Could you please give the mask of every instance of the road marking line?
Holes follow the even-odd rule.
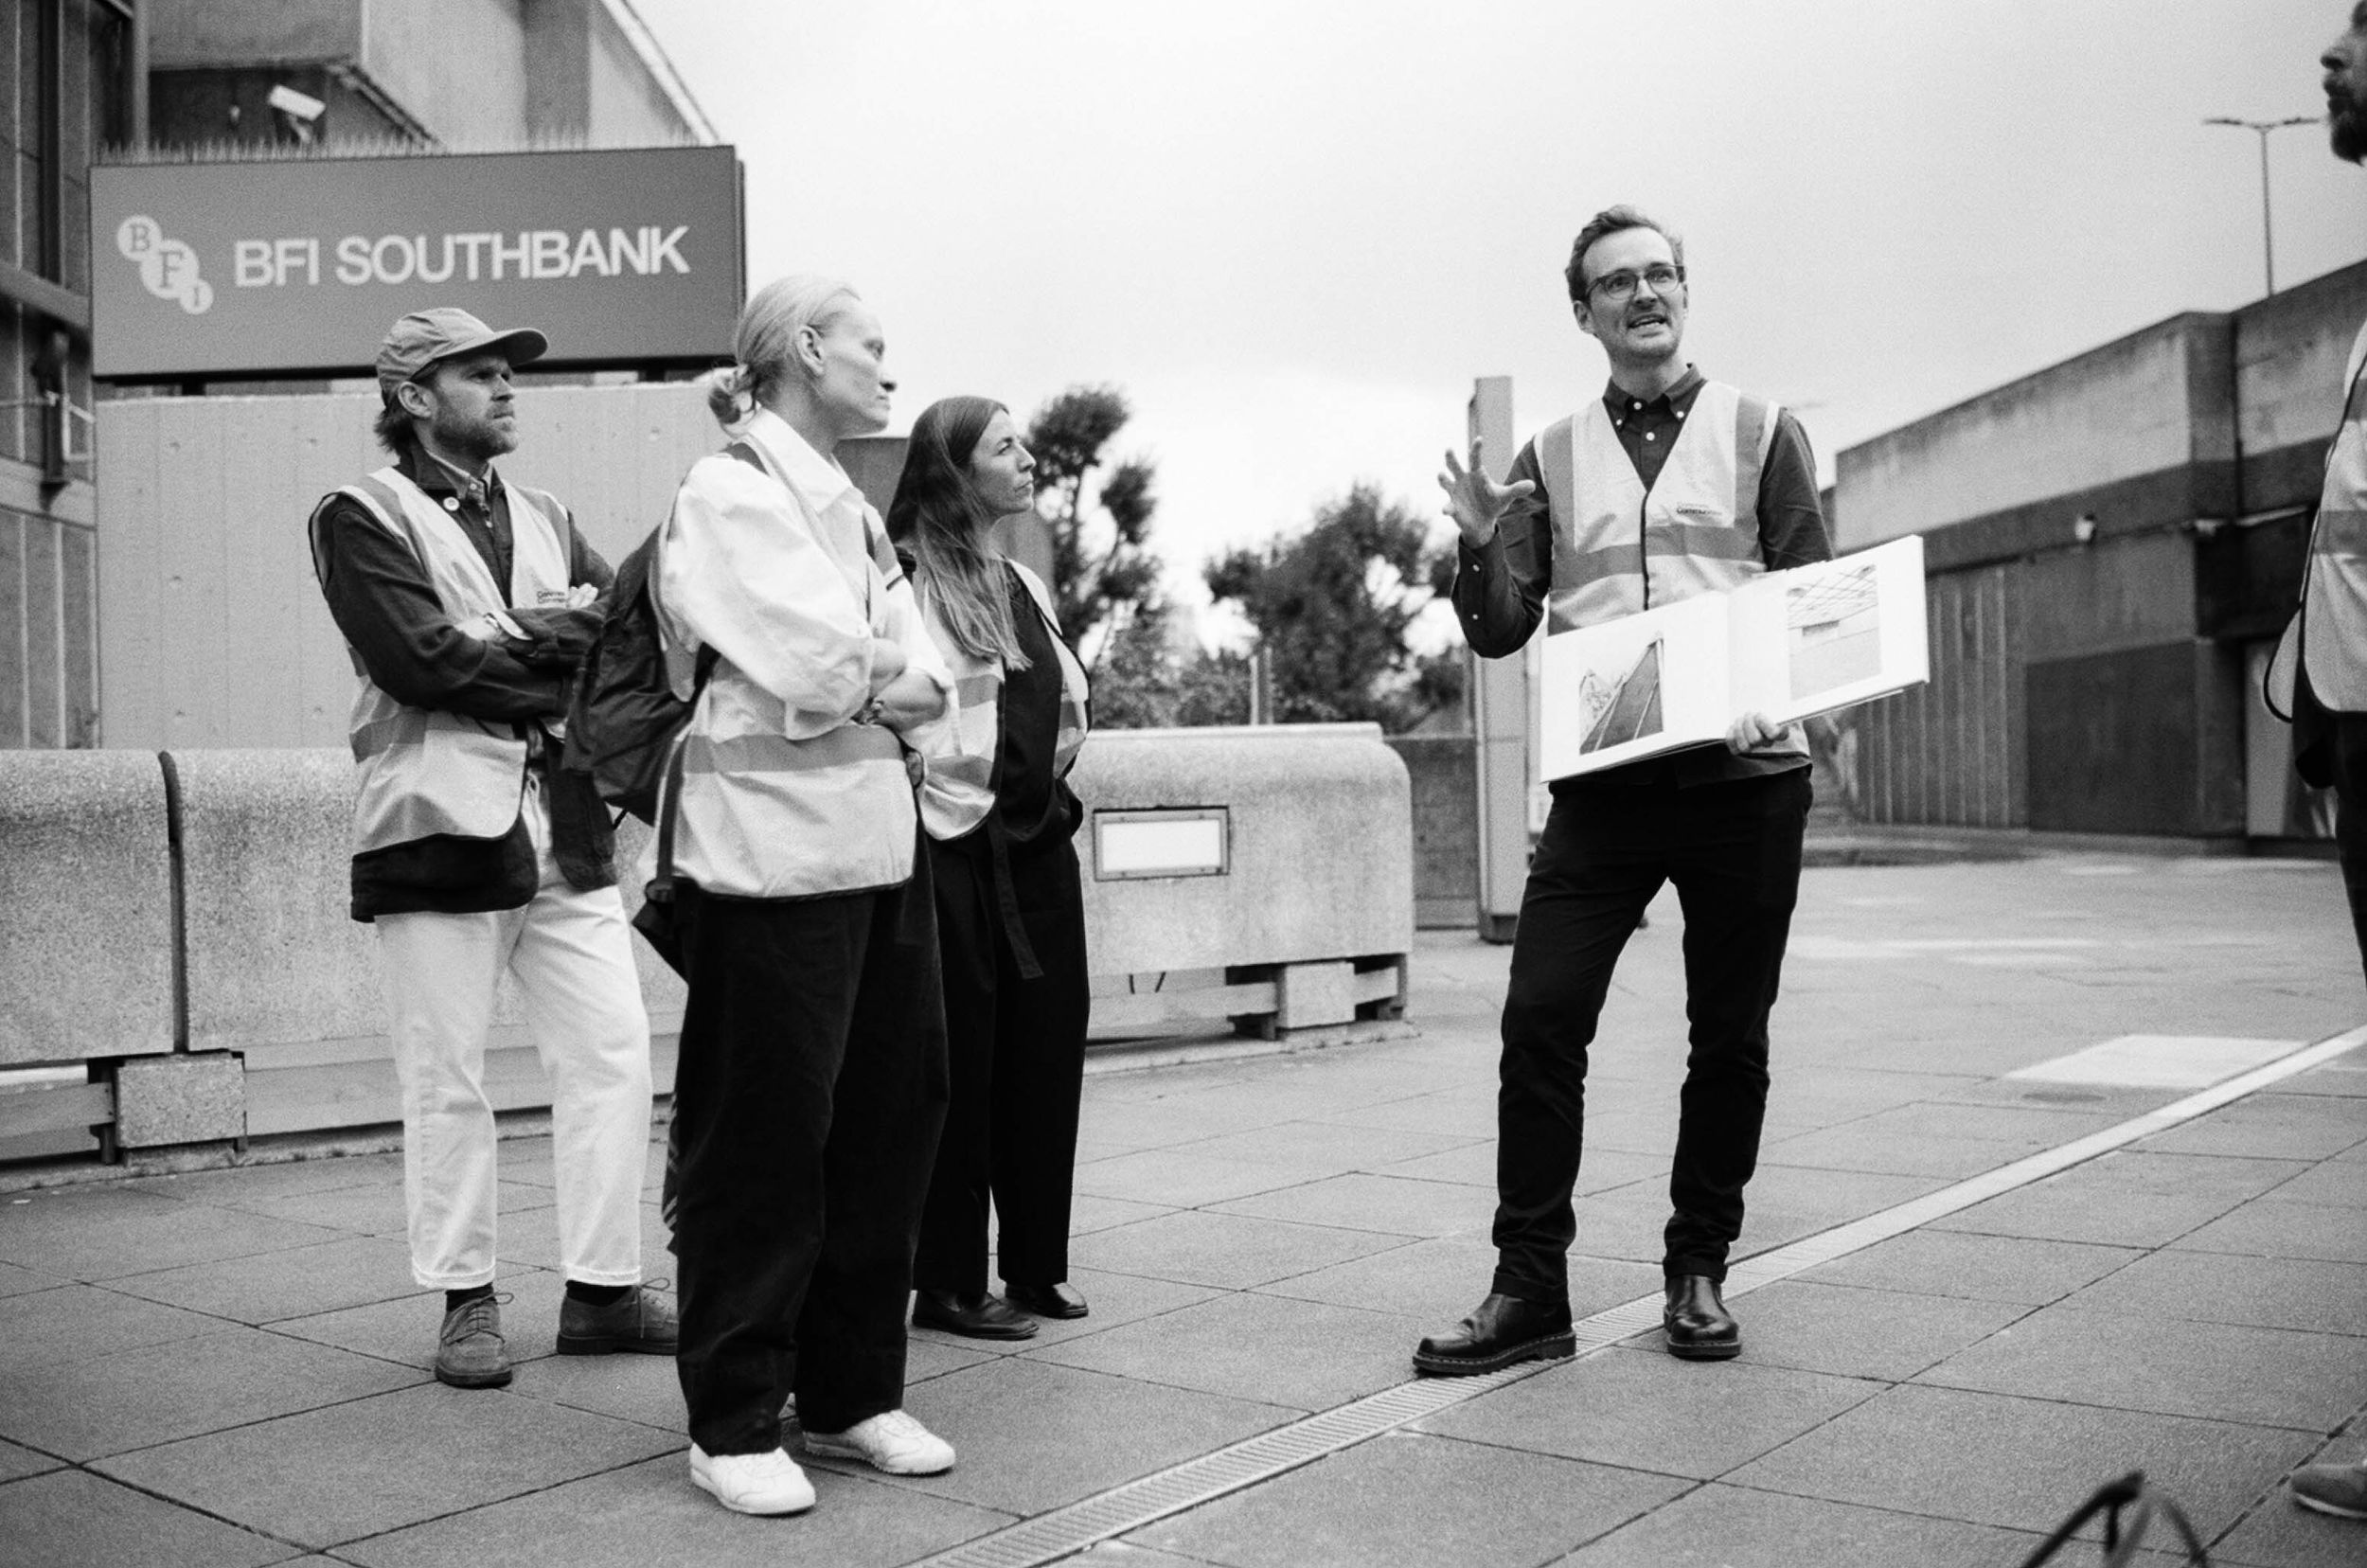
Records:
[[[1272,1478],[1560,1364],[1542,1361],[1467,1379],[1416,1379],[1292,1422],[978,1538],[923,1560],[915,1568],[1035,1568]],[[1853,1221],[1744,1259],[1730,1269],[1723,1292],[1733,1297],[1783,1280],[2179,1125],[2367,1043],[2367,1025],[2310,1045],[2130,1120]],[[1593,1314],[1573,1326],[1581,1360],[1661,1327],[1662,1295],[1655,1292]]]
[[[2125,1035],[2067,1055],[2017,1069],[2004,1075],[2008,1079],[2165,1088],[2204,1088],[2266,1062],[2281,1060],[2305,1043],[2300,1041],[2243,1038]]]

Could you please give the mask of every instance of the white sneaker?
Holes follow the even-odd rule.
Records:
[[[810,1454],[860,1460],[887,1474],[922,1476],[939,1474],[951,1470],[956,1461],[953,1447],[933,1434],[904,1410],[899,1409],[872,1417],[839,1434],[804,1432],[804,1446]]]
[[[801,1468],[780,1448],[762,1453],[711,1456],[694,1443],[689,1450],[692,1483],[715,1497],[725,1508],[744,1514],[767,1516],[801,1513],[815,1505],[815,1493]]]

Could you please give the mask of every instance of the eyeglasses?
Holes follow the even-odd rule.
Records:
[[[1661,264],[1645,269],[1642,273],[1623,270],[1611,273],[1596,279],[1587,287],[1587,297],[1599,297],[1612,304],[1625,303],[1634,295],[1640,282],[1649,284],[1656,294],[1666,295],[1685,282],[1685,276],[1681,268]]]

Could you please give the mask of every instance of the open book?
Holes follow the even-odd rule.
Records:
[[[1611,622],[1550,635],[1544,647],[1540,767],[1546,780],[1575,775],[1722,738],[1737,716],[1754,711],[1784,723],[1904,689],[1929,679],[1922,540],[1910,536],[1845,558],[1765,575],[1730,593],[1705,594]]]

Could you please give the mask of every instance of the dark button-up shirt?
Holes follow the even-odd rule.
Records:
[[[1552,579],[1553,526],[1534,439],[1522,447],[1506,477],[1537,487],[1504,511],[1492,537],[1478,550],[1463,543],[1451,597],[1469,646],[1483,657],[1503,657],[1521,651],[1542,620]],[[1819,502],[1814,456],[1806,434],[1789,411],[1779,411],[1771,445],[1761,472],[1757,508],[1761,561],[1771,571],[1831,559],[1832,549]],[[1649,493],[1705,382],[1699,369],[1688,366],[1684,375],[1659,398],[1640,401],[1610,383],[1602,399],[1622,447]],[[1751,776],[1806,766],[1805,757],[1735,756],[1719,744],[1695,747],[1586,775],[1593,781],[1640,783],[1670,779],[1681,785]]]

